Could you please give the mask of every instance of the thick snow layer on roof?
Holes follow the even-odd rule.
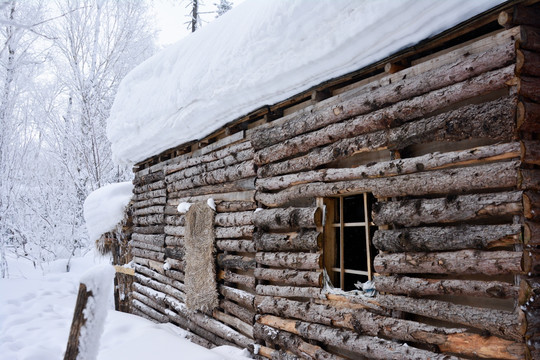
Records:
[[[86,199],[84,203],[84,215],[89,236],[91,241],[99,239],[101,235],[112,230],[123,220],[125,208],[131,200],[133,187],[132,182],[123,182],[104,186],[92,192]]]
[[[130,164],[144,160],[165,150],[189,141],[200,139],[239,117],[263,106],[275,104],[324,81],[354,71],[384,58],[400,50],[433,36],[499,4],[503,0],[447,0],[443,1],[423,0],[254,0],[243,3],[218,19],[146,61],[128,74],[121,84],[108,123],[108,136],[112,143],[114,157],[117,162]]]

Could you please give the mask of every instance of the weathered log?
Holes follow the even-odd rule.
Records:
[[[137,201],[133,201],[131,206],[135,209],[147,207],[157,205],[165,205],[167,201],[166,196],[161,196],[163,197],[159,197],[146,200]]]
[[[164,261],[165,257],[165,256],[164,252],[153,251],[145,249],[136,248],[132,248],[131,250],[131,254],[138,257],[143,258],[159,261]]]
[[[467,105],[454,110],[405,124],[401,126],[382,130],[350,138],[340,139],[329,145],[313,149],[305,155],[280,162],[266,165],[259,168],[258,173],[259,177],[267,177],[307,170],[345,158],[361,152],[368,152],[390,148],[395,149],[401,149],[414,144],[439,141],[456,141],[475,138],[487,138],[504,141],[512,140],[517,99],[513,96],[485,103]]]
[[[256,282],[254,277],[250,275],[243,275],[235,273],[229,270],[221,270],[218,274],[218,278],[228,282],[242,285],[252,290],[255,290]]]
[[[256,252],[255,243],[251,240],[216,240],[216,248],[222,251],[241,252],[254,253]]]
[[[265,231],[268,230],[294,230],[302,228],[315,228],[322,225],[322,212],[320,208],[294,208],[290,207],[285,209],[279,208],[256,211],[253,216],[253,222],[256,227]]]
[[[135,172],[133,183],[136,187],[166,179],[165,178],[165,174],[163,171],[159,171],[150,174],[144,175],[139,175],[139,172]]]
[[[135,248],[148,250],[160,252],[163,252],[163,246],[157,246],[150,243],[141,242],[139,241],[138,241],[133,240],[129,241],[129,246],[131,246],[131,248]]]
[[[325,298],[321,288],[317,287],[308,287],[286,286],[264,285],[257,285],[256,290],[257,295],[268,296],[273,296],[291,298]]]
[[[136,209],[132,214],[134,216],[139,216],[155,214],[159,214],[163,213],[164,209],[164,205],[159,205],[161,206],[151,206],[149,207]]]
[[[304,271],[285,269],[278,269],[256,268],[254,271],[255,278],[259,280],[265,280],[287,285],[302,286],[313,286],[318,287],[322,286],[322,279],[323,281],[322,271]]]
[[[460,58],[456,61],[412,77],[406,77],[401,80],[379,88],[363,92],[358,96],[344,102],[340,97],[335,97],[306,108],[301,111],[285,117],[277,124],[272,123],[258,127],[251,133],[250,138],[255,149],[264,148],[301,134],[318,129],[330,124],[379,109],[402,100],[409,99],[446,86],[463,81],[492,70],[511,64],[516,56],[511,42],[502,46],[491,49],[484,53]]]
[[[152,289],[170,296],[180,301],[185,301],[185,296],[184,292],[179,290],[171,285],[162,283],[156,280],[150,278],[139,273],[135,273],[135,280],[132,284],[138,283],[144,286],[146,286]],[[137,285],[132,285],[135,287]]]
[[[153,289],[144,286],[138,283],[134,282],[133,287],[132,297],[142,302],[152,308],[156,310],[160,309],[164,309],[166,308],[165,304],[164,299],[166,295]]]
[[[521,76],[518,80],[517,88],[518,92],[521,96],[531,100],[535,102],[540,102],[540,82],[538,78],[534,77],[525,76]]]
[[[164,222],[166,225],[177,226],[185,226],[185,215],[183,214],[179,214],[177,210],[176,209],[176,213],[173,215],[166,215],[164,218]]]
[[[169,235],[165,236],[165,245],[170,246],[185,246],[185,238],[182,236],[176,236]]]
[[[185,247],[181,246],[168,246],[164,248],[164,251],[166,258],[170,258],[180,260],[184,260],[185,252]]]
[[[518,296],[519,288],[512,284],[504,282],[496,281],[459,280],[447,279],[433,279],[415,278],[403,276],[379,276],[374,278],[374,284],[378,292],[413,296],[452,295],[497,298],[515,298]]]
[[[137,226],[146,226],[159,225],[164,223],[164,215],[162,214],[153,214],[155,215],[141,216],[133,216],[133,224]]]
[[[220,268],[231,269],[237,269],[244,270],[254,269],[256,266],[256,262],[254,258],[242,256],[233,255],[219,254],[217,257],[217,263]]]
[[[523,272],[530,276],[536,276],[540,275],[540,252],[538,249],[534,249],[530,248],[531,249],[525,249],[523,253]]]
[[[258,151],[254,159],[258,165],[270,163],[308,151],[314,148],[332,143],[339,139],[356,137],[360,135],[395,127],[412,120],[429,114],[444,107],[471,97],[481,95],[496,90],[505,86],[505,82],[512,78],[512,66],[481,75],[465,82],[452,85],[446,88],[432,92],[416,98],[407,100],[385,108],[339,123],[330,125],[322,129],[299,136]]]
[[[201,163],[175,172],[171,175],[167,176],[167,182],[171,183],[177,181],[213,171],[222,168],[237,164],[252,159],[254,152],[252,148],[244,150],[228,155],[221,159],[205,163]],[[168,167],[169,172],[173,167]]]
[[[533,26],[540,27],[540,9],[531,6],[527,7],[519,5],[514,7],[512,12],[508,11],[503,11],[499,14],[498,19],[498,23],[502,26],[507,28],[519,25],[529,25]]]
[[[84,315],[88,302],[89,298],[93,297],[92,291],[88,291],[86,286],[84,283],[80,283],[72,321],[66,350],[64,356],[64,360],[76,360],[79,355],[79,347],[81,332],[81,330],[86,323],[86,316]]]
[[[523,213],[523,193],[520,191],[513,192],[466,195],[462,195],[443,198],[407,200],[398,201],[380,202],[373,206],[373,220],[376,225],[391,224],[396,224],[406,226],[417,226],[421,224],[440,223],[447,223],[489,218],[494,217],[517,215]]]
[[[134,226],[132,229],[134,235],[136,233],[141,234],[163,234],[164,232],[164,225],[155,225],[153,226]]]
[[[160,190],[156,190],[138,194],[133,195],[133,201],[137,202],[156,198],[160,198],[166,196],[166,189],[158,189]]]
[[[390,309],[411,313],[445,321],[453,322],[469,326],[488,331],[492,334],[508,339],[519,341],[523,341],[523,334],[519,312],[513,312],[468,306],[455,304],[443,301],[413,298],[394,295],[378,295],[377,300],[381,305]]]
[[[161,181],[156,182],[134,187],[133,191],[135,195],[136,194],[140,194],[156,190],[163,189],[166,187],[165,181],[161,179]]]
[[[178,236],[179,237],[183,237],[185,234],[185,227],[183,226],[165,226],[164,229],[164,233],[168,235]]]
[[[531,52],[526,50],[520,49],[516,49],[516,73],[522,75],[540,77],[540,54],[535,52]]]
[[[225,239],[246,238],[251,238],[253,234],[254,230],[254,226],[250,225],[244,225],[246,226],[230,227],[215,227],[215,235],[216,239]]]
[[[165,167],[166,174],[171,174],[179,171],[186,168],[196,166],[201,164],[219,160],[224,158],[228,156],[251,148],[251,143],[245,141],[240,143],[231,145],[219,150],[200,156],[190,156],[187,158],[180,157],[176,158]]]
[[[180,198],[182,203],[186,197],[185,201],[194,201],[191,199],[186,199],[189,198],[197,197],[201,195],[211,195],[223,193],[238,192],[243,192],[253,190],[255,189],[255,177],[231,181],[229,181],[214,185],[201,186],[196,188],[183,190],[175,192],[169,192],[167,196],[171,199],[175,199]]]
[[[223,285],[219,285],[219,292],[223,295],[225,299],[231,300],[241,305],[246,308],[251,310],[255,310],[254,299],[255,301],[255,296],[247,291],[242,290]]]
[[[240,226],[253,224],[253,211],[246,211],[244,212],[224,213],[220,213],[216,214],[215,219],[215,225],[219,226],[228,227]]]
[[[228,314],[226,314],[218,310],[214,309],[211,315],[216,319],[224,323],[224,324],[228,325],[237,330],[241,333],[247,336],[253,340],[253,329],[252,325],[248,324],[237,318]]]
[[[170,192],[180,191],[205,186],[207,186],[224,183],[255,176],[256,172],[256,168],[255,163],[251,160],[242,163],[219,169],[176,181],[168,184],[167,189]]]
[[[429,274],[483,274],[487,275],[508,274],[520,274],[523,270],[521,265],[522,257],[522,253],[510,251],[490,251],[462,250],[453,252],[427,253],[423,252],[415,253],[406,253],[378,254],[375,258],[374,263],[374,267],[376,271],[382,274],[412,274],[416,273]]]
[[[285,318],[298,319],[330,326],[342,327],[364,335],[379,336],[405,341],[432,344],[457,350],[452,352],[469,355],[498,358],[497,352],[503,354],[514,353],[518,354],[514,357],[510,356],[505,357],[519,359],[519,349],[524,350],[523,344],[519,344],[493,336],[484,336],[476,334],[468,333],[462,328],[437,327],[413,321],[379,315],[363,310],[336,307],[333,303],[322,305],[268,297],[257,297],[256,301],[259,313],[272,314]],[[273,322],[277,318],[266,315],[259,318],[263,323],[276,324],[284,321],[288,324],[293,324],[297,320],[280,320]]]
[[[540,133],[540,105],[529,101],[520,101],[517,106],[517,121],[518,129],[523,132],[527,132]]]
[[[301,253],[278,252],[258,252],[256,255],[256,262],[259,264],[274,267],[276,267],[305,270],[317,270],[322,268],[322,262],[323,258],[321,253],[307,253],[299,252]]]
[[[219,213],[224,213],[237,212],[254,210],[258,207],[255,202],[247,201],[216,201],[216,211]]]
[[[191,333],[196,334],[202,338],[208,341],[215,346],[238,346],[232,342],[222,338],[211,332],[199,326],[190,320],[190,318],[179,314],[171,310],[167,310],[167,314],[171,322],[185,329],[190,331]],[[188,338],[189,334],[185,337]]]
[[[298,321],[294,322],[284,320],[280,321],[278,318],[265,316],[261,318],[254,328],[258,330],[259,324],[268,323],[273,327],[261,326],[262,330],[268,333],[277,332],[272,329],[276,328],[298,335],[308,339],[313,340],[354,353],[356,355],[364,356],[373,359],[459,359],[456,357],[443,354],[437,354],[428,351],[400,345],[390,341],[368,336],[362,336],[350,331],[332,328],[327,326]]]
[[[529,190],[540,191],[540,170],[536,169],[520,169],[520,188],[525,190]]]
[[[170,193],[167,202],[167,206],[176,206],[183,202],[188,202],[192,203],[202,201],[206,201],[210,198],[213,198],[215,202],[222,201],[237,201],[254,202],[255,190],[247,190],[249,191],[229,192],[215,192],[210,194],[193,196],[177,197],[173,198]]]
[[[131,314],[135,315],[148,320],[155,323],[157,321],[142,311],[137,308],[133,306],[130,306],[130,310],[129,310]],[[131,304],[131,301],[130,302]]]
[[[169,258],[166,261],[167,264],[169,264],[170,268],[177,269],[183,272],[185,267],[185,262],[186,261]]]
[[[540,223],[531,222],[529,221],[525,221],[523,225],[523,240],[524,244],[531,246],[540,246]]]
[[[320,249],[322,245],[322,233],[312,230],[306,230],[304,231],[282,234],[277,234],[262,232],[256,232],[252,237],[258,251],[316,251]]]
[[[372,239],[373,244],[378,250],[389,252],[443,251],[469,249],[486,249],[520,243],[521,225],[515,224],[513,225],[466,225],[438,227],[407,228],[392,230],[377,230]]]
[[[133,233],[132,236],[132,240],[157,246],[162,246],[164,245],[165,235],[163,234],[145,234]]]
[[[254,335],[256,339],[259,339],[273,343],[283,348],[288,349],[304,359],[313,360],[346,360],[341,357],[334,355],[325,351],[319,346],[310,344],[304,341],[298,336],[285,332],[276,330],[270,327],[257,323],[254,325]]]
[[[540,30],[536,28],[528,26],[520,26],[520,33],[518,43],[519,48],[533,51],[540,52]]]
[[[147,305],[136,299],[133,299],[131,305],[135,308],[147,315],[147,316],[153,320],[161,323],[165,323],[168,322],[168,317],[165,315],[155,310]]]
[[[368,179],[328,183],[313,183],[294,186],[276,193],[257,193],[256,198],[266,206],[278,206],[295,199],[314,197],[325,197],[352,193],[371,192],[378,198],[385,197],[414,196],[432,194],[444,194],[466,192],[477,190],[500,189],[515,187],[518,183],[518,170],[519,162],[506,162],[502,163],[491,164],[452,169],[446,169],[421,173],[377,179]],[[522,174],[526,172],[522,169]]]
[[[253,345],[249,347],[250,352],[260,358],[255,358],[261,360],[265,358],[273,360],[300,360],[297,356],[289,352],[285,351],[276,350],[265,346],[257,345]]]
[[[529,220],[537,222],[540,222],[540,193],[533,191],[526,191],[523,195],[523,215]]]
[[[530,164],[540,165],[540,141],[533,141],[535,140],[529,141],[526,140],[521,142],[522,152],[521,160],[523,163]]]
[[[386,316],[392,315],[385,309],[381,307],[370,297],[357,296],[356,294],[333,294],[331,291],[326,294],[326,300],[316,299],[312,300],[316,303],[319,304],[327,305],[337,309],[347,309],[351,310],[366,309],[371,312]]]
[[[230,313],[238,318],[244,322],[248,324],[253,324],[255,316],[255,312],[245,308],[233,302],[229,301],[225,299],[222,299],[219,306],[225,311]]]
[[[165,275],[159,273],[155,271],[140,265],[135,265],[135,270],[139,273],[144,275],[164,284],[172,286],[180,291],[184,291],[184,285],[182,282],[170,277],[171,271],[164,271]]]
[[[531,151],[532,146],[526,149],[516,142],[485,146],[459,151],[443,153],[436,152],[417,157],[378,162],[353,168],[332,168],[285,175],[274,177],[258,179],[256,183],[258,189],[263,191],[284,189],[294,185],[312,182],[324,182],[343,181],[370,178],[376,178],[408,174],[423,171],[468,165],[478,163],[516,158],[521,154],[522,158],[536,159]]]

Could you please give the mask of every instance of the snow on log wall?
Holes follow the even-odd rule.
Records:
[[[435,359],[480,358],[519,359],[538,356],[538,317],[539,233],[539,126],[538,69],[540,29],[516,26],[460,46],[395,73],[365,81],[276,120],[237,133],[214,144],[137,171],[135,177],[132,248],[136,271],[133,287],[133,312],[160,322],[172,322],[192,331],[194,340],[206,346],[229,344],[249,348],[261,358],[282,359],[313,358]],[[372,241],[378,252],[374,260],[376,297],[328,292],[323,286],[324,236],[322,198],[365,192],[374,194],[373,221],[377,228]],[[215,222],[220,305],[213,313],[189,312],[184,305],[183,241],[184,217],[176,209],[181,202],[205,201],[212,197],[218,206]]]

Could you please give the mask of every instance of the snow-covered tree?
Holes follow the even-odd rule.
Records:
[[[220,2],[218,3],[214,3],[217,9],[216,12],[217,12],[217,16],[216,17],[222,16],[224,14],[228,11],[231,10],[233,6],[233,2],[228,0],[220,0]]]

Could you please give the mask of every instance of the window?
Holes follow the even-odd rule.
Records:
[[[371,239],[376,229],[371,219],[371,207],[374,202],[374,195],[367,193],[343,196],[332,198],[327,198],[323,200],[326,207],[326,219],[324,231],[324,261],[326,270],[334,287],[338,287],[346,291],[354,290],[357,282],[365,282],[372,279],[373,274],[372,265],[376,252],[371,243]]]

